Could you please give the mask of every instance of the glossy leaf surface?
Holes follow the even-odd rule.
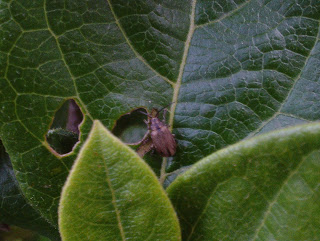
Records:
[[[63,190],[59,211],[59,227],[63,240],[160,240],[180,240],[180,231],[178,220],[169,200],[153,172],[147,164],[136,154],[105,129],[100,122],[96,121],[88,138],[77,158]]]
[[[309,124],[279,131],[253,138],[222,150],[201,160],[185,173],[178,177],[167,190],[178,214],[181,225],[184,240],[316,240],[320,238],[320,188],[320,124]]]
[[[200,159],[220,149],[250,136],[281,127],[320,119],[320,92],[319,83],[320,75],[319,34],[320,2],[300,0],[240,0],[236,1],[222,0],[213,1],[199,0],[132,1],[114,0],[45,1],[41,0],[5,0],[0,2],[0,136],[10,156],[22,191],[30,204],[38,209],[42,216],[57,227],[57,211],[61,190],[80,148],[87,136],[94,119],[100,119],[110,130],[122,115],[142,106],[149,109],[163,107],[173,102],[169,120],[178,141],[177,155],[169,160],[168,171],[194,164]],[[80,142],[70,155],[59,156],[52,152],[45,138],[56,111],[67,99],[74,99],[80,107],[84,116],[84,122],[80,129]]]

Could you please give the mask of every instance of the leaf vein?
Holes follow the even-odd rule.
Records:
[[[240,10],[244,7],[249,3],[252,1],[250,0],[248,0],[248,1],[241,4],[236,8],[228,13],[224,15],[220,18],[216,19],[212,21],[208,21],[207,23],[197,25],[195,28],[199,28],[204,27],[211,24],[215,23],[219,21],[221,21],[226,18],[230,16],[236,12]]]
[[[103,159],[103,163],[105,167],[106,179],[107,182],[110,190],[111,192],[112,199],[112,203],[114,207],[116,214],[117,219],[118,221],[118,225],[122,239],[122,240],[126,240],[122,224],[120,214],[120,212],[116,204],[116,199],[114,190],[112,186],[112,184],[109,178],[109,171],[106,163]]]
[[[109,6],[114,18],[117,25],[128,45],[139,60],[143,63],[158,76],[160,77],[171,85],[175,87],[175,83],[170,80],[166,77],[162,75],[158,72],[152,67],[148,64],[146,60],[136,51],[130,41],[126,35],[124,30],[121,25],[118,18],[115,13],[111,3],[110,0],[107,0]]]
[[[274,205],[282,192],[283,187],[287,184],[290,178],[297,173],[299,169],[302,165],[305,162],[306,158],[302,158],[301,162],[298,164],[296,168],[292,172],[283,182],[279,189],[279,190],[267,207],[266,211],[263,216],[262,219],[261,223],[257,228],[252,240],[256,240],[259,233],[265,223],[267,218],[270,215],[268,214],[273,215],[271,212],[271,210]]]
[[[43,5],[44,11],[44,13],[48,29],[48,30],[55,40],[57,47],[61,56],[61,59],[64,63],[73,82],[74,87],[78,98],[77,98],[79,102],[80,102],[82,106],[86,111],[86,115],[87,115],[92,119],[93,119],[90,113],[87,109],[86,105],[84,104],[79,96],[79,91],[78,93],[77,86],[75,80],[76,79],[73,75],[69,66],[66,61],[65,56],[62,50],[59,42],[57,37],[50,27],[48,19],[46,6],[47,4],[47,0],[45,0]]]

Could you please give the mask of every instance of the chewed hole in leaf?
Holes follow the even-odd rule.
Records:
[[[117,121],[115,126],[112,131],[114,135],[118,137],[124,142],[128,144],[134,145],[138,143],[141,141],[147,132],[147,127],[143,120],[147,120],[147,116],[140,112],[142,112],[147,113],[146,109],[142,108],[139,108],[132,111],[121,116]]]
[[[65,102],[56,112],[51,126],[46,136],[47,141],[53,150],[59,154],[65,154],[71,152],[76,143],[79,141],[79,133],[80,135],[79,127],[83,119],[83,115],[79,107],[76,102],[72,99]]]
[[[140,143],[146,136],[148,132],[147,126],[144,122],[144,120],[147,120],[147,116],[142,113],[148,113],[153,116],[157,113],[153,110],[149,112],[144,108],[139,108],[132,111],[121,116],[117,121],[115,126],[112,131],[114,135],[115,135],[132,148],[138,152],[137,154],[144,159],[153,170],[157,176],[160,176],[160,172],[162,160],[162,157],[152,150],[145,153],[141,156],[139,149],[143,143]]]

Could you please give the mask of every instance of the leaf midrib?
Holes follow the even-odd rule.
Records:
[[[179,70],[179,73],[177,81],[174,87],[174,91],[173,96],[172,103],[170,111],[169,123],[171,131],[172,131],[173,125],[173,121],[176,107],[180,88],[181,86],[182,78],[189,50],[192,37],[195,30],[195,25],[194,21],[195,17],[195,8],[197,0],[192,0],[191,7],[192,7],[190,17],[190,24],[188,33],[187,38],[185,43],[183,55]]]
[[[121,220],[120,212],[117,206],[116,202],[116,198],[114,190],[112,186],[112,184],[109,177],[109,171],[106,163],[103,159],[102,161],[104,164],[106,177],[106,181],[110,190],[112,198],[112,204],[115,210],[117,221],[118,225],[122,240],[126,240],[124,231]],[[103,150],[103,147],[102,148]]]
[[[257,227],[253,237],[250,240],[254,241],[257,240],[257,237],[261,229],[264,225],[271,212],[272,207],[276,204],[280,195],[283,191],[283,187],[286,185],[293,175],[295,175],[306,160],[307,159],[304,155],[301,160],[299,164],[295,167],[283,182],[279,188],[279,189],[272,200],[267,202],[267,207],[262,217],[261,218],[261,222],[259,226]],[[216,187],[211,190],[211,193],[205,204],[203,209],[194,223],[191,228],[191,231],[187,238],[187,240],[191,240],[193,237],[194,232],[199,222],[204,214],[210,203],[210,201],[213,197],[215,193],[217,188],[221,183],[218,183]],[[232,176],[222,182],[223,183],[227,181],[233,177],[234,176]],[[263,195],[262,192],[261,195]]]
[[[256,240],[259,233],[261,229],[264,225],[271,212],[272,208],[276,202],[277,202],[279,197],[283,190],[283,187],[286,185],[293,175],[294,175],[298,172],[300,168],[307,159],[305,156],[304,156],[300,162],[294,170],[292,170],[292,171],[283,182],[280,187],[278,191],[271,202],[268,203],[268,206],[263,216],[261,223],[257,228],[252,240]]]

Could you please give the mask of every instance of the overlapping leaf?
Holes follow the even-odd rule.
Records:
[[[201,160],[188,171],[177,178],[167,190],[177,212],[181,223],[184,240],[315,240],[319,239],[320,192],[319,188],[320,180],[320,123],[292,128],[253,138],[222,150]]]
[[[81,145],[86,138],[93,119],[99,119],[110,129],[120,116],[139,106],[150,108],[164,106],[172,102],[170,121],[179,144],[177,156],[170,161],[171,170],[191,164],[213,152],[248,136],[287,125],[316,120],[320,118],[319,61],[319,47],[318,38],[320,3],[316,1],[293,0],[211,1],[112,1],[45,1],[37,0],[29,1],[1,1],[0,35],[0,135],[10,156],[23,192],[33,206],[37,208],[53,225],[57,225],[57,207],[61,189]],[[70,97],[76,100],[84,114],[84,122],[81,128],[80,142],[72,154],[61,156],[54,155],[46,142],[45,137],[55,112]]]
[[[63,240],[162,240],[180,240],[180,229],[177,217],[169,200],[153,172],[144,161],[128,147],[121,142],[102,126],[100,122],[95,121],[93,128],[74,165],[63,190],[59,211],[59,227]]]
[[[0,222],[5,223],[11,225],[16,225],[25,228],[37,231],[38,232],[49,237],[53,240],[60,240],[60,236],[58,230],[51,225],[39,214],[37,210],[30,206],[24,196],[21,192],[18,184],[15,178],[10,161],[8,154],[6,153],[1,141],[0,142],[0,185],[1,189],[0,198],[1,202],[0,209]]]

